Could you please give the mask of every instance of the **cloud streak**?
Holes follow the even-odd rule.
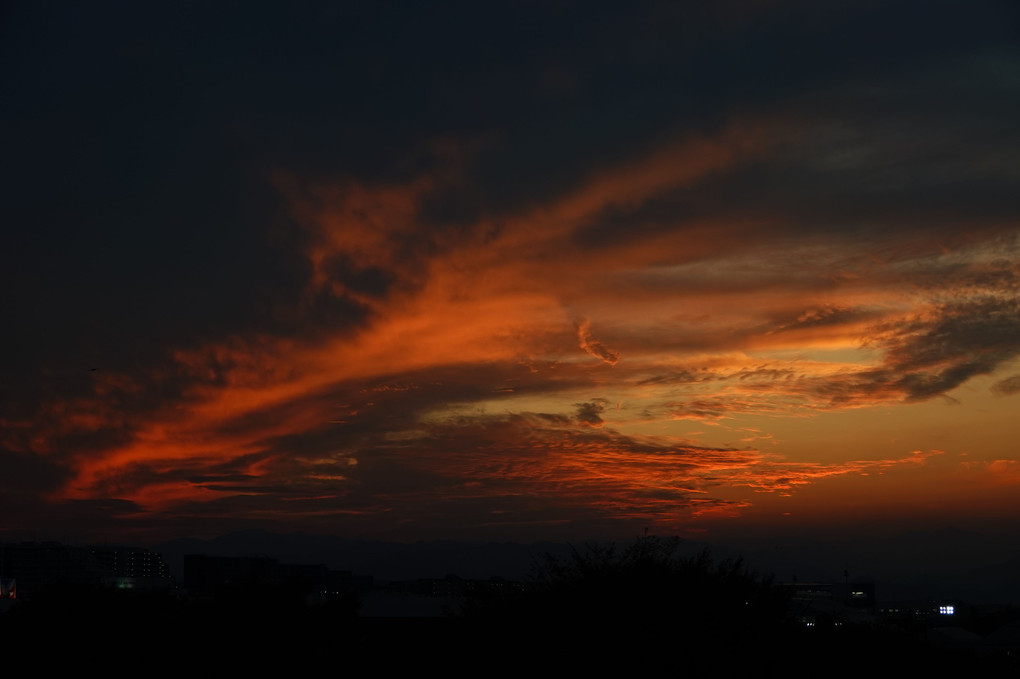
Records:
[[[609,349],[599,341],[592,336],[590,328],[590,320],[584,319],[577,323],[578,340],[580,348],[593,357],[601,360],[610,365],[615,365],[618,361],[620,357],[620,353]]]

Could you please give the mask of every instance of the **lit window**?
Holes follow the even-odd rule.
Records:
[[[944,605],[939,607],[939,613],[943,615],[953,615],[955,611],[954,606],[950,605]]]

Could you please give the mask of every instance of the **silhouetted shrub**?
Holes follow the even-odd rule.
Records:
[[[785,590],[747,570],[741,561],[716,562],[706,551],[691,557],[678,556],[679,538],[643,537],[625,548],[589,543],[564,558],[547,554],[537,560],[522,592],[478,592],[469,598],[463,612],[496,640],[517,644],[519,648],[538,649],[585,658],[597,665],[625,662],[648,650],[697,652],[697,657],[687,654],[684,661],[689,668],[712,655],[712,663],[760,667],[777,654],[773,643],[779,633],[789,627]],[[655,666],[673,666],[669,654],[656,656]]]

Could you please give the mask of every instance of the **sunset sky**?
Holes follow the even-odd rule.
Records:
[[[1012,526],[1020,520],[1020,13],[1015,1],[724,0],[717,2],[212,2],[15,2],[5,5],[0,26],[4,246],[0,250],[3,374],[0,384],[0,536],[101,540],[207,536],[245,527],[395,540],[612,538],[650,532],[710,537],[732,530],[795,531],[828,526]]]

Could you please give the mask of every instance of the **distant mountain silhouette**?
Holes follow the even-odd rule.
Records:
[[[975,602],[1020,603],[1020,586],[1014,575],[1020,571],[1020,539],[1007,540],[971,531],[946,528],[929,531],[913,531],[871,539],[826,539],[792,536],[760,536],[730,539],[716,543],[682,541],[681,553],[690,555],[707,548],[721,559],[741,558],[757,572],[774,574],[777,580],[842,582],[846,570],[851,581],[878,582],[880,599],[909,599],[935,596],[965,598]],[[280,534],[259,530],[245,530],[209,539],[178,539],[156,546],[173,572],[180,577],[184,554],[267,556],[285,563],[319,564],[385,580],[445,577],[448,573],[475,580],[495,576],[517,581],[525,577],[537,556],[544,554],[563,555],[571,549],[567,543],[542,542],[530,543],[467,541],[425,541],[405,543],[352,539],[303,533]]]

